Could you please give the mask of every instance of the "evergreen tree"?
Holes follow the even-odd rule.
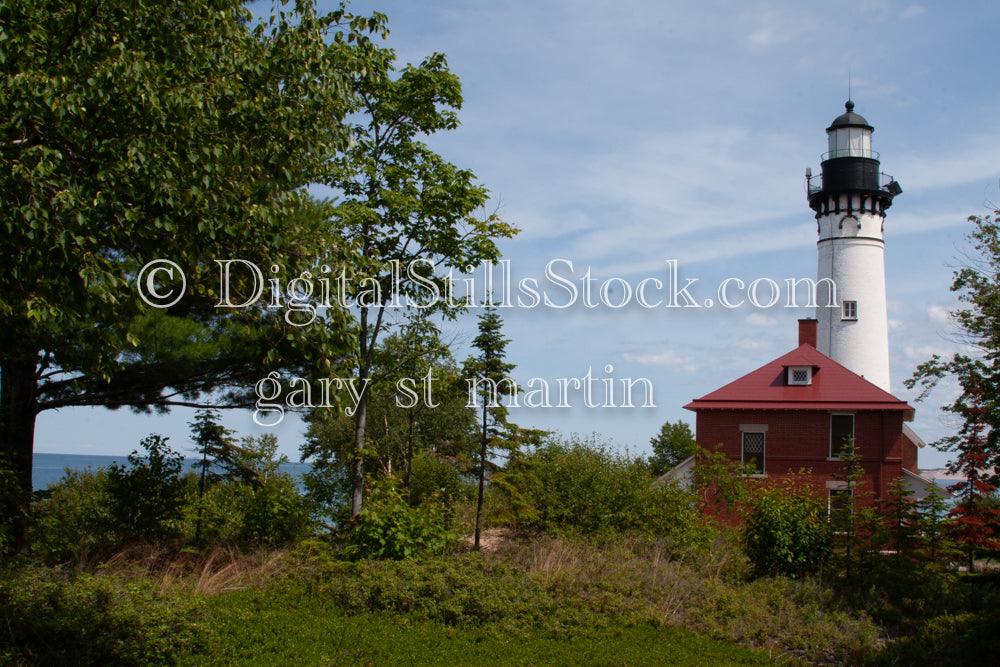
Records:
[[[472,343],[479,353],[468,359],[464,366],[469,389],[469,402],[478,406],[481,410],[480,446],[476,471],[478,479],[474,543],[474,548],[479,551],[480,543],[486,470],[491,449],[502,442],[509,431],[517,429],[507,421],[508,411],[500,396],[506,387],[510,391],[517,391],[508,374],[515,366],[505,361],[504,354],[509,340],[502,335],[503,322],[492,306],[488,305],[479,317],[478,334]]]
[[[942,378],[953,377],[962,389],[958,398],[943,409],[957,417],[960,423],[957,433],[933,444],[943,451],[956,452],[957,456],[948,466],[949,472],[962,474],[965,480],[952,488],[961,498],[952,513],[956,520],[955,536],[965,547],[970,569],[977,549],[996,549],[1000,544],[1000,516],[988,500],[1000,483],[1000,221],[1000,209],[991,215],[970,217],[973,228],[968,237],[974,251],[969,264],[956,271],[951,288],[964,306],[950,313],[962,331],[961,341],[969,352],[956,353],[949,361],[936,356],[920,366],[905,383],[908,388],[922,387],[918,400],[924,399]]]

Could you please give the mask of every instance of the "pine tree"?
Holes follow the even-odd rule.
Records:
[[[509,340],[502,335],[503,322],[492,306],[487,306],[485,312],[479,316],[478,333],[472,344],[478,351],[478,355],[469,358],[464,366],[470,390],[470,403],[477,404],[481,400],[481,423],[480,446],[477,469],[478,483],[474,543],[474,548],[479,551],[480,545],[486,469],[491,448],[499,443],[508,431],[516,428],[507,421],[508,411],[499,394],[506,388],[516,393],[516,386],[507,374],[515,367],[504,360],[504,353]]]

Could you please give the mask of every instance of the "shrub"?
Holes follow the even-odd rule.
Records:
[[[311,503],[297,491],[293,478],[286,472],[268,478],[265,482],[256,485],[236,484],[232,491],[240,503],[242,510],[241,524],[239,538],[242,542],[275,545],[289,543],[313,533],[313,525]]]
[[[89,470],[80,471],[67,469],[58,483],[35,493],[35,501],[32,506],[32,518],[30,539],[34,553],[47,560],[62,562],[72,559],[81,560],[114,547],[118,539],[115,533],[107,469]]]
[[[128,456],[129,466],[112,465],[108,469],[108,489],[111,499],[112,515],[118,529],[126,539],[142,538],[155,539],[169,536],[177,533],[184,497],[184,486],[181,480],[182,456],[169,448],[166,439],[153,433],[140,443],[147,453],[144,458],[134,451]]]
[[[746,552],[758,575],[771,574],[798,576],[818,571],[831,552],[831,537],[825,504],[806,481],[791,476],[777,484],[763,485],[749,498],[750,510],[743,531],[743,542]]]
[[[347,528],[345,556],[384,559],[402,559],[416,556],[441,554],[456,542],[457,538],[449,529],[448,515],[438,495],[434,493],[418,505],[411,507],[398,490],[398,481],[393,478],[381,478],[368,492],[365,506],[354,524]]]
[[[448,503],[474,499],[476,490],[474,483],[454,464],[445,458],[430,452],[421,452],[414,456],[412,463],[412,487],[410,495],[413,503],[417,504],[436,493]]]
[[[193,597],[183,598],[163,595],[152,582],[128,581],[82,574],[69,576],[57,569],[24,568],[0,574],[0,619],[3,625],[4,642],[0,642],[0,664],[67,665],[134,665],[171,664],[173,652],[196,641],[197,604]]]
[[[586,532],[636,530],[691,539],[698,534],[700,526],[692,496],[675,485],[667,483],[655,485],[646,462],[642,459],[614,453],[601,444],[575,441],[556,442],[542,446],[526,457],[511,462],[503,473],[497,475],[491,483],[506,501],[504,509],[506,522],[518,526],[546,529],[570,528]]]

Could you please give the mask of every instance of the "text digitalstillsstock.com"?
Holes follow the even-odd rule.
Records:
[[[240,258],[215,261],[219,268],[218,309],[262,308],[285,313],[282,318],[292,326],[309,326],[323,309],[336,308],[475,308],[488,303],[498,308],[606,309],[713,308],[737,309],[746,304],[763,310],[779,306],[816,308],[820,300],[825,307],[839,308],[835,283],[828,279],[786,278],[783,285],[770,277],[751,280],[730,277],[720,281],[710,298],[697,297],[699,278],[680,278],[678,259],[665,260],[664,274],[631,281],[623,277],[595,278],[589,265],[581,273],[570,259],[558,258],[547,261],[541,278],[525,277],[514,282],[509,259],[468,267],[456,277],[453,269],[439,276],[433,263],[418,258],[405,266],[395,259],[386,263],[387,273],[379,277],[349,275],[345,267],[338,273],[325,264],[314,273],[305,271],[283,284],[278,277],[268,277],[255,262]],[[655,408],[652,382],[647,378],[595,377],[590,366],[582,376],[549,380],[535,376],[521,385],[507,376],[502,381],[468,379],[468,407],[478,407],[481,396],[488,405],[499,405],[502,394],[507,408],[567,408],[582,404],[586,408]],[[275,371],[255,383],[255,423],[273,427],[283,421],[286,411],[317,407],[342,408],[348,416],[353,415],[370,381],[353,378],[328,378],[312,381],[298,377],[284,379]],[[184,269],[168,259],[156,259],[143,266],[135,282],[141,298],[151,307],[166,308],[178,303],[187,289]],[[423,378],[402,378],[396,382],[396,405],[409,409],[420,403],[434,409],[433,375],[430,370]],[[281,273],[281,266],[273,263],[269,268],[272,275]],[[609,375],[615,370],[609,363],[603,370]]]
[[[680,279],[678,259],[668,259],[663,277],[649,276],[634,281],[618,276],[596,279],[590,266],[580,273],[571,259],[558,258],[547,261],[541,278],[524,277],[514,282],[509,259],[467,268],[456,277],[453,268],[444,275],[433,274],[435,266],[427,260],[416,259],[405,266],[395,259],[386,263],[388,274],[381,277],[350,276],[344,267],[337,274],[328,264],[318,268],[316,274],[306,270],[283,285],[278,277],[265,278],[265,272],[253,261],[238,259],[214,260],[219,268],[218,308],[233,309],[256,307],[285,311],[285,322],[299,327],[313,324],[320,309],[339,307],[372,307],[429,309],[443,305],[452,308],[475,308],[488,302],[498,308],[537,308],[568,309],[574,307],[620,309],[634,306],[645,309],[672,308],[739,308],[747,304],[764,310],[781,305],[787,308],[816,308],[821,293],[824,307],[838,308],[835,283],[829,279],[785,278],[784,285],[771,278],[763,277],[748,281],[733,276],[718,283],[712,297],[698,298],[698,277]],[[141,267],[136,283],[141,298],[151,307],[164,308],[177,304],[186,290],[186,277],[180,266],[168,259],[156,259]],[[281,267],[275,263],[269,267],[272,274],[280,273]],[[237,296],[233,282],[238,282],[244,289]]]

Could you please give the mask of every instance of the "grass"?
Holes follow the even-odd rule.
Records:
[[[848,583],[750,576],[748,562],[722,535],[711,549],[689,551],[663,540],[626,534],[592,537],[538,534],[510,540],[496,553],[459,553],[425,559],[342,562],[324,542],[304,542],[289,550],[175,552],[147,545],[125,550],[105,562],[58,568],[29,563],[0,572],[0,664],[23,665],[170,665],[393,665],[398,664],[521,665],[603,664],[614,665],[736,665],[812,663],[857,665],[988,663],[993,657],[1000,605],[1000,575],[939,572],[916,575],[896,568]]]
[[[243,591],[216,597],[208,605],[214,639],[205,650],[187,652],[176,656],[180,665],[268,665],[285,664],[308,665],[567,665],[768,665],[774,663],[765,652],[750,650],[650,622],[630,625],[615,619],[607,627],[594,629],[578,628],[571,633],[558,634],[546,629],[506,635],[496,626],[450,625],[440,621],[415,619],[407,615],[387,612],[348,613],[323,596],[268,589]]]

